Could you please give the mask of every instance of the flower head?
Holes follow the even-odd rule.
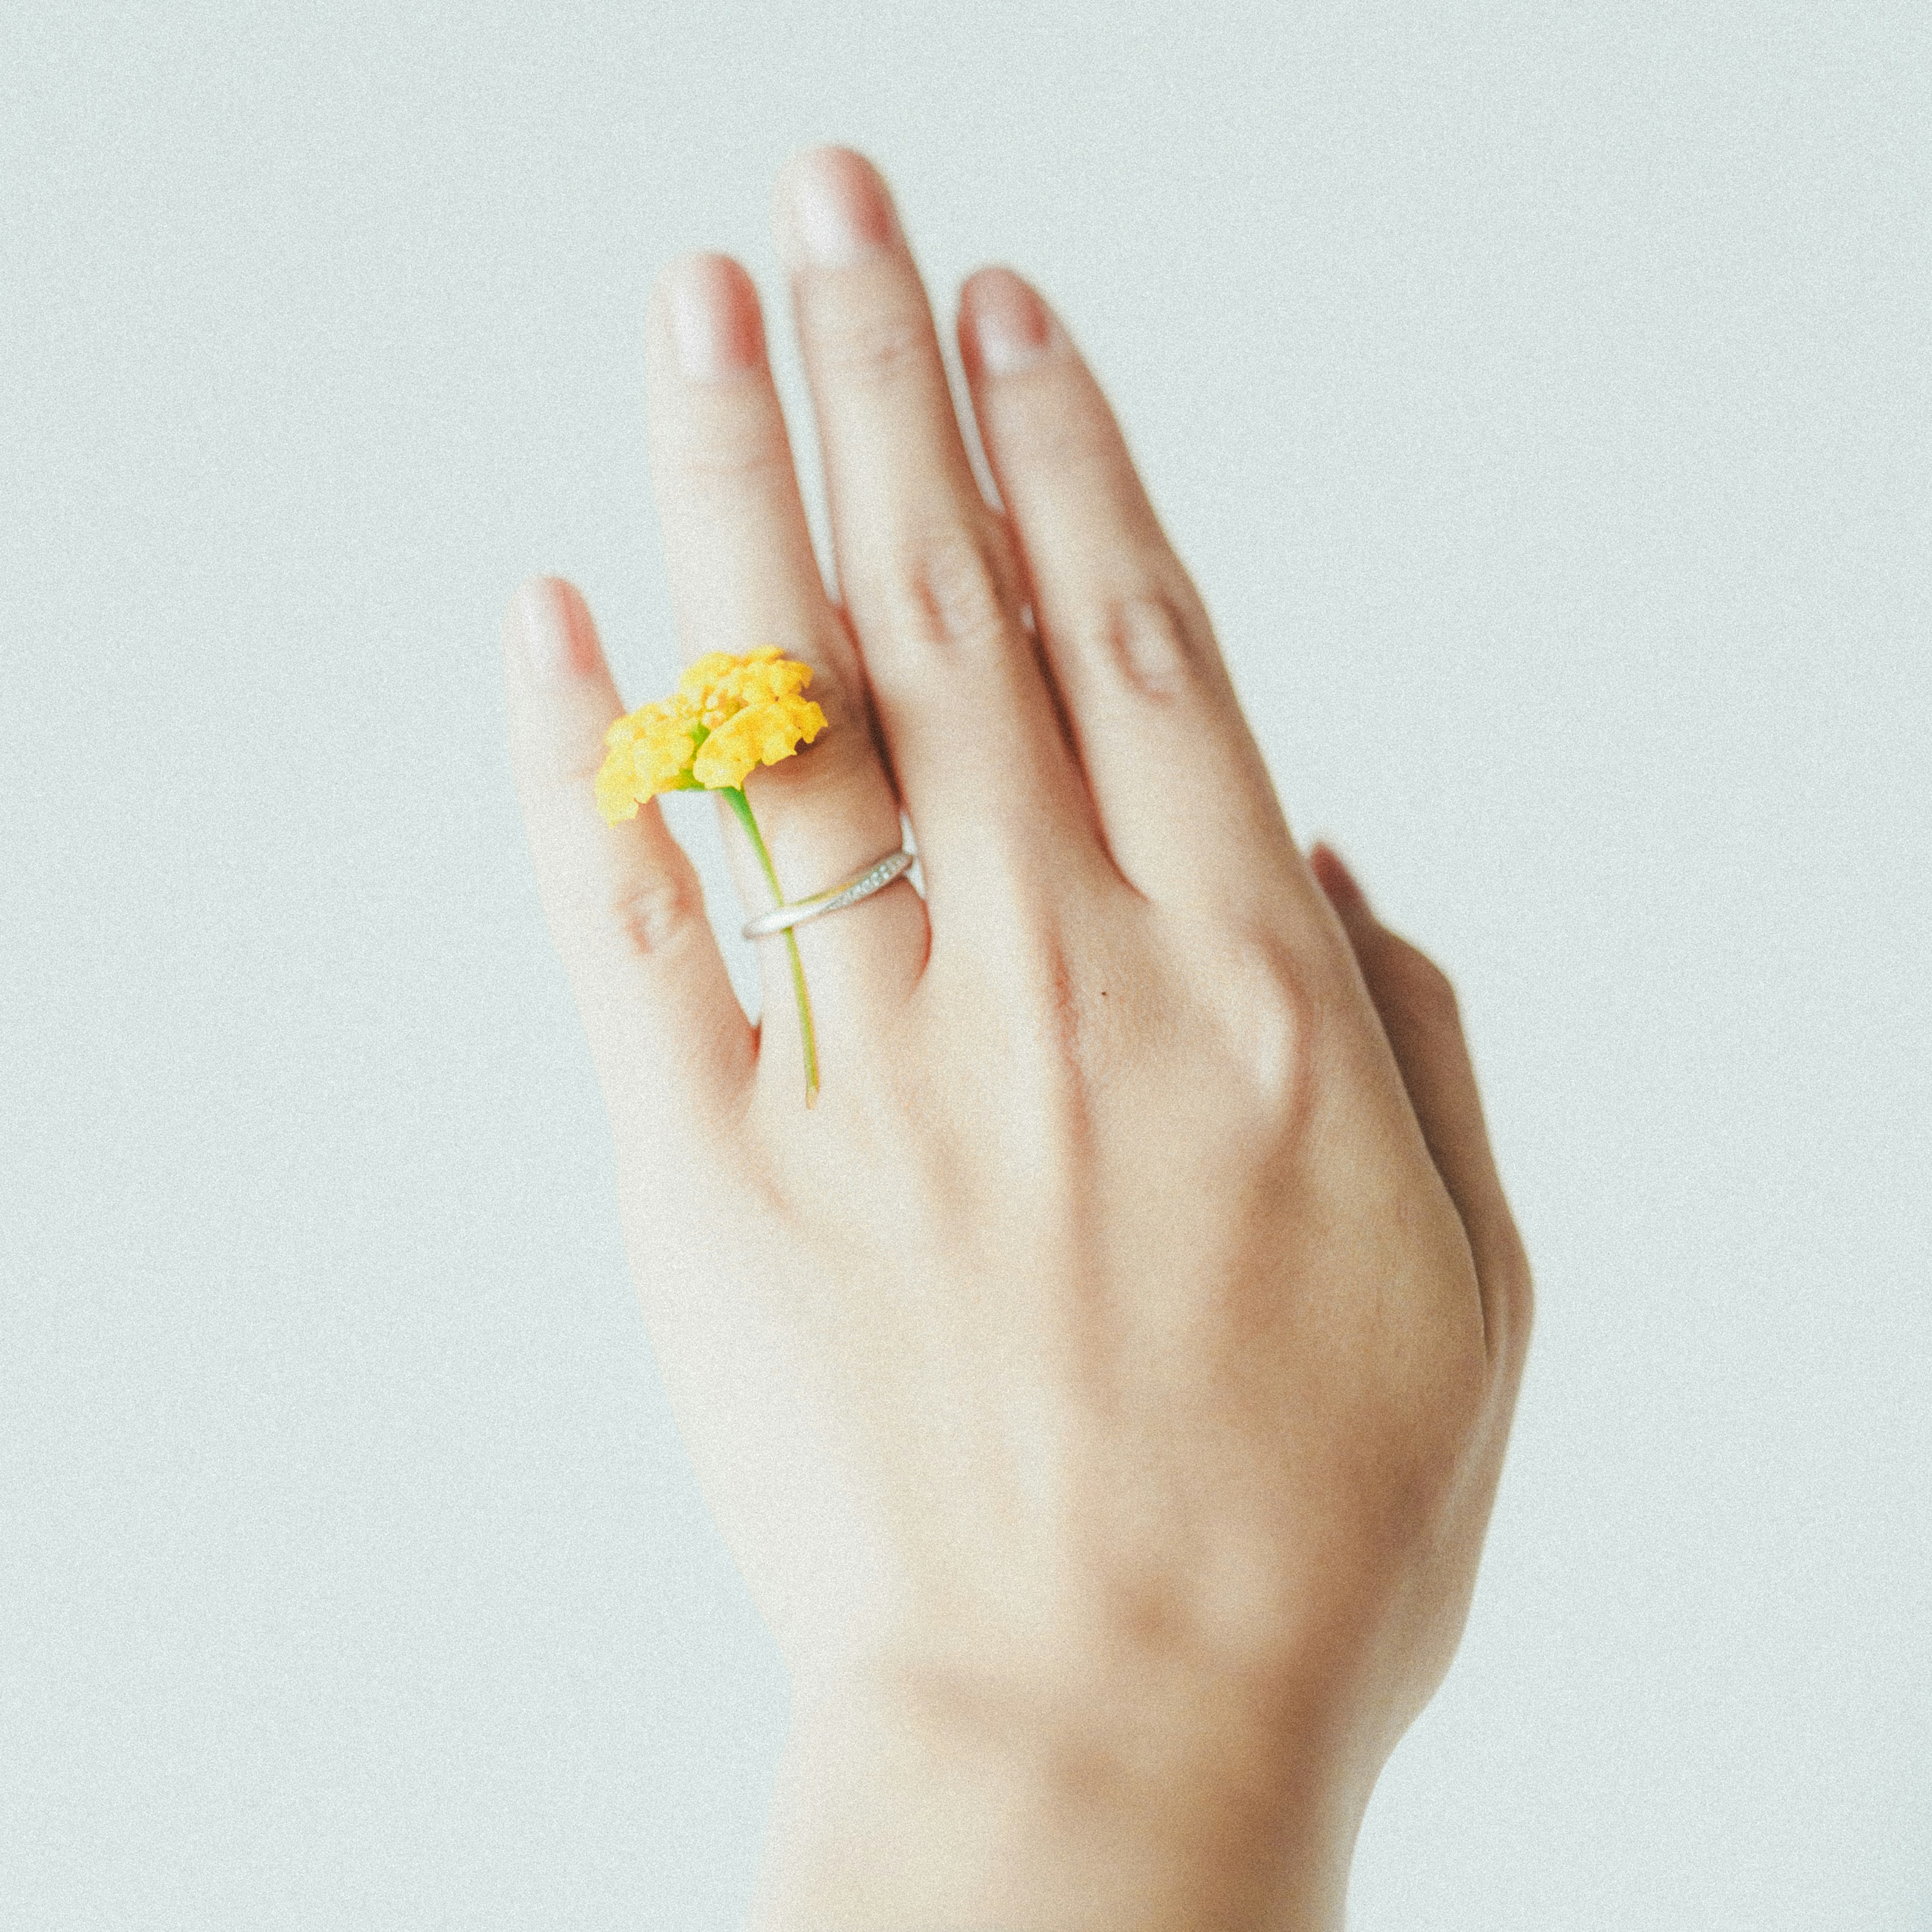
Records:
[[[813,676],[811,666],[784,657],[776,646],[765,646],[740,656],[718,652],[702,658],[685,671],[673,698],[643,706],[613,722],[606,734],[606,757],[596,778],[596,797],[603,815],[612,824],[635,816],[640,802],[668,789],[738,788],[754,766],[774,764],[813,741],[827,722],[820,705],[802,695]]]

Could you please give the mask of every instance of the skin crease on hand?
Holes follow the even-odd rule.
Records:
[[[592,802],[604,728],[622,710],[582,598],[554,578],[525,585],[506,628],[512,747],[545,909],[584,1019],[614,1132],[626,1240],[652,1338],[704,1489],[792,1672],[794,1719],[752,1924],[758,1932],[997,1926],[1008,1932],[1340,1925],[1354,1834],[1382,1762],[1444,1674],[1465,1620],[1529,1332],[1530,1271],[1494,1170],[1452,991],[1429,960],[1382,925],[1335,855],[1292,839],[1192,584],[1162,535],[1112,414],[1063,325],[1016,275],[985,269],[962,292],[958,340],[1000,508],[976,485],[926,298],[883,181],[865,160],[837,148],[800,155],[779,182],[776,224],[824,458],[838,593],[829,597],[812,549],[749,278],[719,256],[680,260],[656,290],[646,326],[652,469],[684,653],[776,645],[812,662],[829,728],[809,750],[752,776],[748,791],[791,896],[835,884],[913,832],[923,874],[796,930],[815,1009],[823,1093],[808,1112],[783,949],[763,946],[764,1022],[752,1026],[735,1000],[693,870],[655,803],[613,828]],[[740,831],[724,829],[746,908],[770,902]]]

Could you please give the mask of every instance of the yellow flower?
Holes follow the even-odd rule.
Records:
[[[794,755],[801,742],[809,745],[828,722],[820,706],[802,695],[813,675],[809,665],[784,657],[778,646],[766,645],[744,655],[712,653],[686,669],[672,698],[644,706],[612,722],[605,735],[606,754],[596,778],[596,797],[602,814],[612,825],[636,816],[640,802],[667,790],[704,788],[723,791],[746,833],[777,903],[784,901],[775,866],[742,786],[752,770]],[[796,935],[788,929],[783,933],[800,1015],[808,1107],[814,1103],[819,1085],[814,1030]]]
[[[643,706],[614,722],[606,734],[606,757],[596,779],[596,800],[610,823],[634,817],[640,801],[670,789],[736,789],[755,766],[774,764],[813,741],[827,722],[820,706],[802,695],[813,676],[810,665],[784,657],[777,646],[765,646],[743,656],[712,652],[686,669],[672,698]]]

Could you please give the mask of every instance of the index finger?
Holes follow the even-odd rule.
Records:
[[[1111,408],[1066,331],[1032,288],[1009,270],[992,268],[975,274],[962,292],[960,342],[983,444],[1021,548],[1040,632],[1115,863],[1145,895],[1164,902],[1214,905],[1263,900],[1273,911],[1288,903],[1311,915],[1319,904],[1221,657],[1202,599],[1160,526]]]

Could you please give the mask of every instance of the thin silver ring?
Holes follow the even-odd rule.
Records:
[[[743,938],[749,940],[776,934],[810,919],[852,905],[879,891],[899,878],[914,862],[914,854],[902,847],[872,863],[843,884],[803,899],[784,903],[748,921],[742,928]]]

